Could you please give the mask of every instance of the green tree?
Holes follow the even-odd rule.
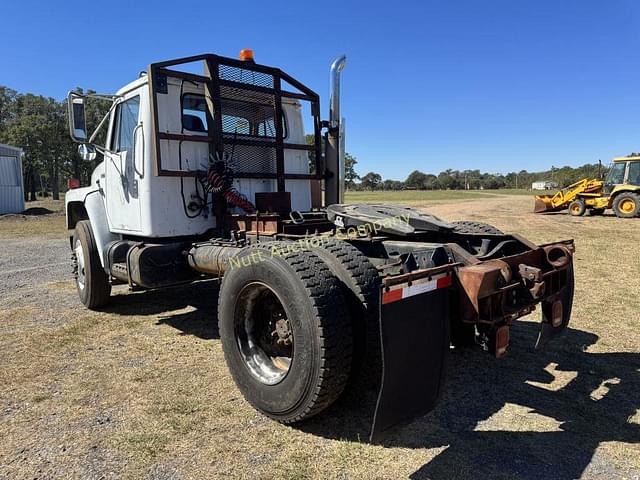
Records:
[[[404,188],[404,182],[400,181],[387,179],[382,182],[381,186],[383,190],[388,191],[396,191],[403,190]]]
[[[356,181],[360,179],[360,176],[356,173],[355,169],[355,165],[358,163],[356,158],[347,152],[345,152],[345,186],[349,189],[354,188]]]
[[[428,176],[421,171],[415,170],[409,174],[404,183],[407,188],[420,189],[424,189],[426,180]]]
[[[381,175],[374,172],[369,172],[361,178],[361,184],[364,189],[375,190],[379,187],[382,181]]]
[[[17,93],[16,91],[4,86],[0,86],[0,139],[3,138],[8,124],[16,114],[16,101]]]
[[[360,178],[355,169],[355,165],[358,163],[356,157],[345,151],[345,186],[347,189],[351,189],[355,187],[356,183]],[[314,151],[309,151],[309,164],[311,173],[315,173],[316,164]],[[305,134],[305,141],[309,146],[314,144],[314,134]],[[321,151],[324,152],[324,137],[321,140]]]

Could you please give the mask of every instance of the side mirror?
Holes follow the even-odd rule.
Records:
[[[81,144],[78,148],[79,155],[83,161],[91,161],[95,160],[96,156],[96,150],[94,146],[90,144]]]
[[[70,135],[72,139],[77,142],[83,143],[87,141],[87,133],[84,97],[71,91],[68,96],[68,115],[69,119]]]

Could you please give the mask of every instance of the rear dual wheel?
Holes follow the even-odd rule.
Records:
[[[226,361],[235,382],[249,403],[266,415],[282,423],[294,423],[316,415],[334,402],[344,389],[350,374],[352,353],[352,332],[344,296],[338,281],[323,261],[313,253],[288,251],[284,242],[269,242],[239,253],[243,257],[251,257],[246,266],[235,267],[226,272],[221,285],[218,315],[220,334]]]
[[[503,235],[504,233],[500,230],[494,226],[486,223],[481,222],[469,221],[454,221],[456,222],[451,222],[454,227],[454,232],[464,234],[480,234]]]
[[[379,313],[380,281],[377,269],[373,266],[368,257],[351,244],[344,241],[335,239],[323,244],[313,250],[328,267],[338,281],[345,299],[349,318],[353,334],[353,356],[348,389],[354,391],[370,386],[379,380],[382,359],[380,341],[378,317]]]

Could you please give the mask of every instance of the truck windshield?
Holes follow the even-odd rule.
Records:
[[[613,184],[615,185],[624,183],[624,178],[625,168],[626,164],[623,162],[618,163],[613,164],[606,181],[607,184]]]

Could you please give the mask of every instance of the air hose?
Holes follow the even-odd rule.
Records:
[[[210,165],[206,175],[206,179],[209,186],[209,191],[215,194],[218,194],[225,198],[228,204],[238,207],[246,212],[250,214],[255,211],[255,207],[246,196],[239,192],[233,185],[233,171],[223,162],[215,162]]]

